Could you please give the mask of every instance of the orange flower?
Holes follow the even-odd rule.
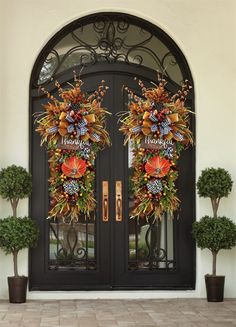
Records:
[[[64,174],[69,177],[75,178],[79,178],[83,176],[86,170],[86,162],[83,160],[75,156],[74,156],[64,160],[66,161],[62,164],[61,169]]]
[[[149,159],[145,165],[145,171],[151,176],[161,178],[168,174],[170,168],[170,164],[168,160],[159,156],[152,157],[154,158]]]

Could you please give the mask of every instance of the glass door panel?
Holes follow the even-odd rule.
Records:
[[[82,270],[95,270],[97,265],[96,258],[96,246],[95,227],[96,221],[93,219],[88,220],[83,217],[80,217],[78,222],[72,224],[59,221],[50,223],[50,232],[49,255],[49,269],[63,270],[67,269]]]

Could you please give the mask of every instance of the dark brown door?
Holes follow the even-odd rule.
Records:
[[[166,217],[161,223],[149,225],[146,221],[139,219],[130,219],[129,212],[132,206],[133,196],[130,187],[130,177],[132,173],[131,161],[132,157],[131,145],[123,147],[123,136],[120,132],[117,113],[127,109],[127,94],[123,86],[127,86],[140,96],[140,90],[134,76],[142,79],[147,86],[156,81],[156,73],[150,70],[137,68],[123,64],[100,64],[87,70],[82,77],[84,81],[84,90],[90,92],[96,89],[100,81],[104,79],[109,86],[109,90],[102,104],[113,114],[107,119],[107,125],[113,145],[100,153],[96,161],[96,190],[97,208],[94,214],[94,219],[86,220],[82,217],[76,225],[72,226],[57,222],[50,222],[46,220],[48,207],[48,167],[45,149],[39,146],[39,137],[32,128],[31,167],[33,178],[33,195],[31,201],[31,214],[38,222],[41,232],[40,245],[30,253],[30,290],[36,290],[129,289],[193,289],[195,284],[195,256],[193,243],[191,237],[191,225],[194,218],[195,207],[194,200],[194,149],[189,149],[182,154],[179,163],[180,174],[177,185],[181,202],[181,208],[178,219],[170,220]],[[103,221],[103,193],[104,181],[108,187],[108,221]],[[34,112],[39,111],[46,99],[35,92],[33,99],[32,106]],[[66,82],[70,80],[71,74],[61,76],[60,82]],[[168,83],[169,90],[173,92],[177,89],[175,84]],[[56,92],[51,84],[51,92]]]

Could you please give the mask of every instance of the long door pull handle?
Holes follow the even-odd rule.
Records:
[[[116,181],[116,220],[117,222],[121,222],[123,217],[122,216],[122,181]]]
[[[104,222],[108,222],[109,220],[109,190],[108,181],[103,181],[102,184],[102,215],[102,219]]]

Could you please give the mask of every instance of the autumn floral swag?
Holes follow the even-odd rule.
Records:
[[[138,81],[140,87],[142,92],[142,97],[138,97],[130,90],[126,88],[129,97],[128,112],[121,113],[120,119],[121,125],[120,130],[125,136],[125,144],[130,140],[133,153],[132,159],[133,175],[132,180],[134,199],[134,206],[132,210],[131,217],[140,217],[152,222],[158,219],[162,219],[164,213],[167,213],[171,218],[178,207],[180,201],[176,194],[177,192],[175,182],[178,176],[177,163],[181,151],[193,143],[192,134],[189,128],[189,115],[191,112],[185,105],[186,98],[191,88],[188,81],[185,81],[180,90],[171,97],[165,88],[166,80],[159,78],[158,84],[151,88],[146,88],[141,80]]]
[[[48,96],[49,101],[44,107],[44,112],[36,114],[36,121],[38,125],[36,130],[41,136],[41,145],[46,143],[49,156],[50,176],[49,182],[50,186],[50,206],[48,218],[61,218],[65,221],[77,221],[80,215],[83,214],[88,218],[94,210],[96,202],[94,197],[95,177],[95,169],[94,165],[97,152],[110,143],[109,136],[105,126],[105,120],[108,113],[101,105],[102,100],[108,88],[103,80],[96,91],[90,95],[80,90],[83,82],[74,75],[74,85],[68,83],[68,87],[63,89],[57,81],[56,84],[59,95],[58,99],[53,96],[42,87],[42,91]]]

